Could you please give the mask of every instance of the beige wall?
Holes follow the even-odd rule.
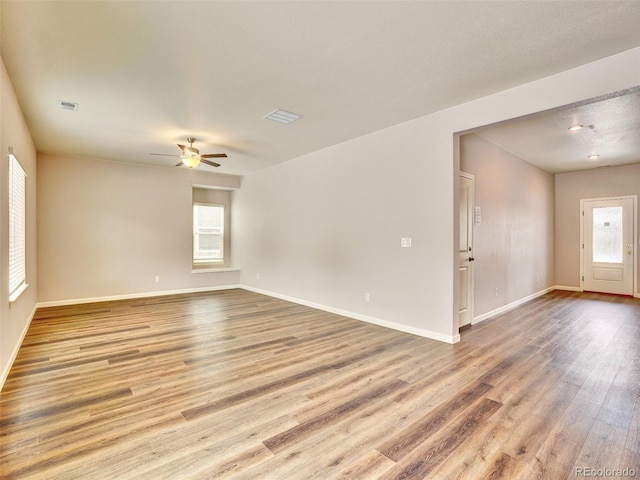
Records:
[[[450,341],[457,341],[457,194],[458,167],[454,134],[481,126],[587,99],[640,84],[640,47],[626,52],[518,87],[463,104],[280,164],[245,177],[242,188],[234,194],[235,243],[234,250],[242,266],[242,283],[248,287],[346,312],[356,317],[393,325],[412,332]],[[400,247],[400,237],[413,237],[413,247],[407,250]],[[370,292],[371,302],[365,302],[365,292]]]
[[[0,58],[0,179],[0,260],[0,333],[0,389],[4,382],[23,336],[30,322],[38,297],[36,245],[36,152],[28,129],[3,63]],[[27,282],[29,286],[13,304],[9,305],[8,292],[8,204],[7,200],[8,154],[8,147],[13,147],[14,153],[27,173],[26,186],[26,254]]]
[[[239,284],[239,272],[192,273],[192,185],[206,185],[234,188],[239,187],[239,177],[175,168],[162,168],[88,159],[38,154],[38,255],[40,260],[38,272],[40,302],[58,302],[186,290]]]
[[[543,171],[475,134],[461,136],[460,147],[460,169],[475,175],[475,205],[481,208],[481,223],[474,226],[474,303],[474,316],[476,317],[522,299],[554,285],[554,176]]]
[[[580,288],[580,203],[581,199],[634,195],[640,196],[640,165],[597,169],[581,172],[556,175],[556,251],[557,255],[555,275],[557,286]],[[635,221],[640,222],[640,214]]]

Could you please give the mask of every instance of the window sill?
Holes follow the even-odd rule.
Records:
[[[27,289],[29,285],[25,283],[24,283],[14,291],[9,297],[9,304],[11,304],[15,302],[26,289]]]
[[[204,267],[200,268],[192,268],[191,274],[205,273],[228,272],[240,271],[240,269],[236,267]]]

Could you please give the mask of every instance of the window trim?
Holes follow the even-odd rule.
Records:
[[[27,261],[26,246],[26,233],[27,173],[13,153],[9,153],[8,178],[8,197],[9,219],[8,231],[9,255],[9,266],[8,270],[9,280],[9,302],[13,304],[28,287],[27,280],[27,272],[26,265]],[[17,235],[21,241],[17,248],[18,252],[16,254],[15,235]],[[12,284],[12,279],[17,273],[19,276],[19,282]],[[16,182],[22,182],[17,192],[15,190]],[[16,215],[14,211],[17,207],[22,209]],[[18,272],[14,271],[17,267],[20,271]],[[19,174],[19,179],[14,176]],[[16,233],[16,225],[19,231]]]
[[[228,267],[228,250],[227,243],[228,239],[227,224],[227,213],[228,208],[226,204],[221,203],[192,202],[192,271],[198,271],[225,268]],[[222,235],[222,259],[195,259],[195,237],[196,233],[195,216],[195,207],[199,206],[210,207],[221,207],[223,210]]]

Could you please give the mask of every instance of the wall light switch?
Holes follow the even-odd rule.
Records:
[[[481,207],[479,206],[475,206],[474,211],[474,223],[477,225],[481,224]]]
[[[406,248],[410,248],[412,245],[412,239],[409,237],[405,237],[401,238],[401,247]]]

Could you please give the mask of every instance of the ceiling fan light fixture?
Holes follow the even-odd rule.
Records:
[[[568,129],[570,131],[577,131],[582,129],[583,127],[584,129],[584,125],[580,124],[573,124],[575,125],[571,125]]]
[[[188,155],[184,155],[180,156],[183,165],[189,168],[195,168],[199,165],[200,161],[200,157],[198,154],[194,154],[190,152]]]

